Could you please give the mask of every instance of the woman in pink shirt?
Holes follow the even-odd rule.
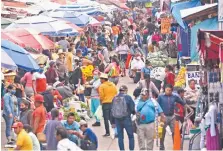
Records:
[[[111,61],[112,61],[107,67],[105,70],[105,73],[107,73],[109,77],[109,81],[115,83],[113,84],[117,85],[119,80],[120,70],[119,63],[117,57],[113,56]]]
[[[21,82],[24,83],[25,83],[25,94],[28,96],[26,97],[30,97],[34,95],[34,92],[32,86],[32,79],[34,71],[30,71],[32,72],[28,72],[21,78]]]

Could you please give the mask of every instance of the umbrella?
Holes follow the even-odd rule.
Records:
[[[89,25],[94,26],[100,26],[101,24],[99,21],[92,17],[90,17]]]
[[[20,47],[25,47],[25,43],[19,39],[18,38],[18,37],[13,36],[15,35],[8,34],[4,32],[3,31],[2,29],[1,34],[1,38],[7,40],[8,40],[16,44],[22,46]]]
[[[2,48],[1,50],[1,66],[4,68],[11,70],[16,70],[17,69],[17,65],[15,63]]]
[[[10,25],[10,24],[13,22],[5,18],[1,18],[1,28],[3,29]]]
[[[89,16],[86,14],[81,14],[76,12],[60,11],[53,11],[55,12],[51,12],[48,14],[47,15],[53,18],[57,18],[65,20],[70,22],[78,26],[84,26],[88,24],[89,22]]]
[[[37,16],[34,16],[28,17],[21,19],[18,20],[13,23],[6,28],[6,29],[15,28],[32,28],[38,31],[44,35],[55,36],[59,36],[63,35],[63,31],[64,32],[68,33],[73,31],[73,29],[69,26],[63,22],[59,21],[56,19],[49,17],[41,15]],[[70,34],[74,34],[76,33],[72,33]]]
[[[54,47],[54,43],[49,39],[45,36],[42,35],[38,32],[37,31],[30,28],[13,28],[15,29],[11,29],[2,31],[3,37],[2,35],[2,39],[6,39],[18,44],[19,45],[23,47],[30,47],[38,50],[41,49],[53,49]],[[15,40],[18,39],[23,42],[23,45],[22,45]],[[6,37],[7,36],[9,37]]]
[[[37,64],[33,58],[26,50],[19,46],[7,40],[1,40],[1,48],[11,57],[18,67],[27,71],[36,70],[40,69],[39,68],[38,64]]]
[[[79,32],[83,32],[85,30],[83,29],[80,27],[79,27],[76,25],[68,21],[66,21],[66,25],[67,24],[78,31]]]

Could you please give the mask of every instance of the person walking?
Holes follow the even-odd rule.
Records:
[[[5,121],[6,127],[5,132],[7,140],[9,144],[12,143],[11,132],[11,127],[13,123],[14,115],[14,106],[12,98],[12,95],[15,94],[15,90],[14,90],[12,85],[9,85],[7,88],[7,92],[4,96],[3,99],[4,97],[4,104],[3,111],[3,115],[2,115]]]
[[[17,99],[18,105],[18,112],[20,109],[20,102],[23,100],[21,99],[25,97],[25,93],[23,85],[20,83],[20,78],[17,76],[15,76],[14,83],[14,87],[16,88],[16,92],[15,95]]]
[[[108,73],[109,79],[109,81],[115,83],[113,84],[117,85],[119,81],[120,68],[118,59],[114,56],[113,58],[112,56],[111,63],[106,67],[105,72],[106,73]]]
[[[122,85],[119,90],[119,94],[113,99],[112,104],[111,112],[112,114],[112,124],[115,124],[116,128],[117,128],[118,138],[119,149],[121,150],[125,150],[124,147],[124,129],[126,130],[129,140],[129,150],[134,150],[134,140],[133,129],[132,125],[131,114],[135,114],[135,105],[133,99],[126,93],[128,93],[128,89],[126,85]]]
[[[34,94],[41,93],[45,91],[47,86],[47,82],[46,77],[44,73],[44,66],[43,64],[39,64],[40,68],[38,72],[35,72],[32,76],[32,83]]]
[[[24,83],[25,87],[25,89],[24,90],[27,97],[31,97],[34,93],[32,85],[32,81],[33,79],[32,78],[34,71],[29,71],[31,72],[26,72],[24,76],[22,77],[20,81],[23,83]]]
[[[100,78],[102,84],[100,85],[99,90],[99,95],[102,106],[103,115],[104,119],[105,128],[106,132],[106,134],[102,136],[110,136],[109,124],[109,120],[111,120],[111,112],[112,102],[113,98],[117,95],[117,91],[116,87],[113,83],[108,81],[108,75],[103,73],[101,73]]]
[[[51,61],[49,64],[50,66],[46,72],[45,73],[46,78],[47,82],[48,85],[52,85],[57,81],[59,80],[58,77],[56,66],[54,61]]]
[[[47,113],[45,108],[43,104],[44,100],[44,97],[42,95],[38,94],[36,94],[34,100],[35,100],[34,105],[35,105],[35,109],[32,115],[32,120],[31,125],[33,128],[33,133],[36,134],[41,133],[43,132],[46,121],[46,115]]]
[[[149,91],[147,88],[143,88],[141,91],[141,97],[137,105],[137,129],[139,148],[141,150],[153,150],[155,131],[155,126],[156,114],[160,114],[162,121],[166,120],[165,119],[165,115],[164,117],[163,111],[160,106],[155,100],[151,99]]]
[[[57,148],[57,143],[58,143],[56,139],[56,136],[54,135],[56,131],[57,126],[58,127],[62,127],[62,125],[60,121],[59,120],[59,110],[55,108],[51,110],[51,115],[52,119],[47,121],[47,124],[46,124],[44,132],[46,136],[47,147],[45,148],[48,150],[56,150]]]
[[[164,141],[165,140],[166,128],[167,126],[171,126],[170,127],[172,134],[172,139],[174,135],[174,125],[175,121],[174,112],[175,103],[178,103],[184,106],[190,110],[191,111],[193,110],[187,105],[186,104],[184,100],[183,100],[178,96],[173,94],[173,86],[171,84],[167,84],[165,88],[165,93],[160,95],[159,94],[158,100],[157,100],[162,109],[165,116],[166,116],[166,120],[164,124],[162,135],[162,138],[160,140],[160,150],[165,150]]]
[[[67,75],[66,76],[67,71],[65,59],[65,51],[64,53],[62,49],[61,48],[58,52],[59,57],[56,61],[57,71],[59,77],[59,81],[61,82],[65,80]]]

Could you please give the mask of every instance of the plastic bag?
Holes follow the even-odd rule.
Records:
[[[102,107],[103,106],[99,105],[94,115],[96,118],[100,120],[101,118],[102,120]]]

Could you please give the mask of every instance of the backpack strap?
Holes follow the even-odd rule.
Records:
[[[159,114],[158,116],[158,103],[155,99],[151,98],[151,100],[153,103],[155,107],[155,130],[156,140],[156,144],[158,147],[158,142],[159,136],[158,129],[159,125],[158,118]]]

